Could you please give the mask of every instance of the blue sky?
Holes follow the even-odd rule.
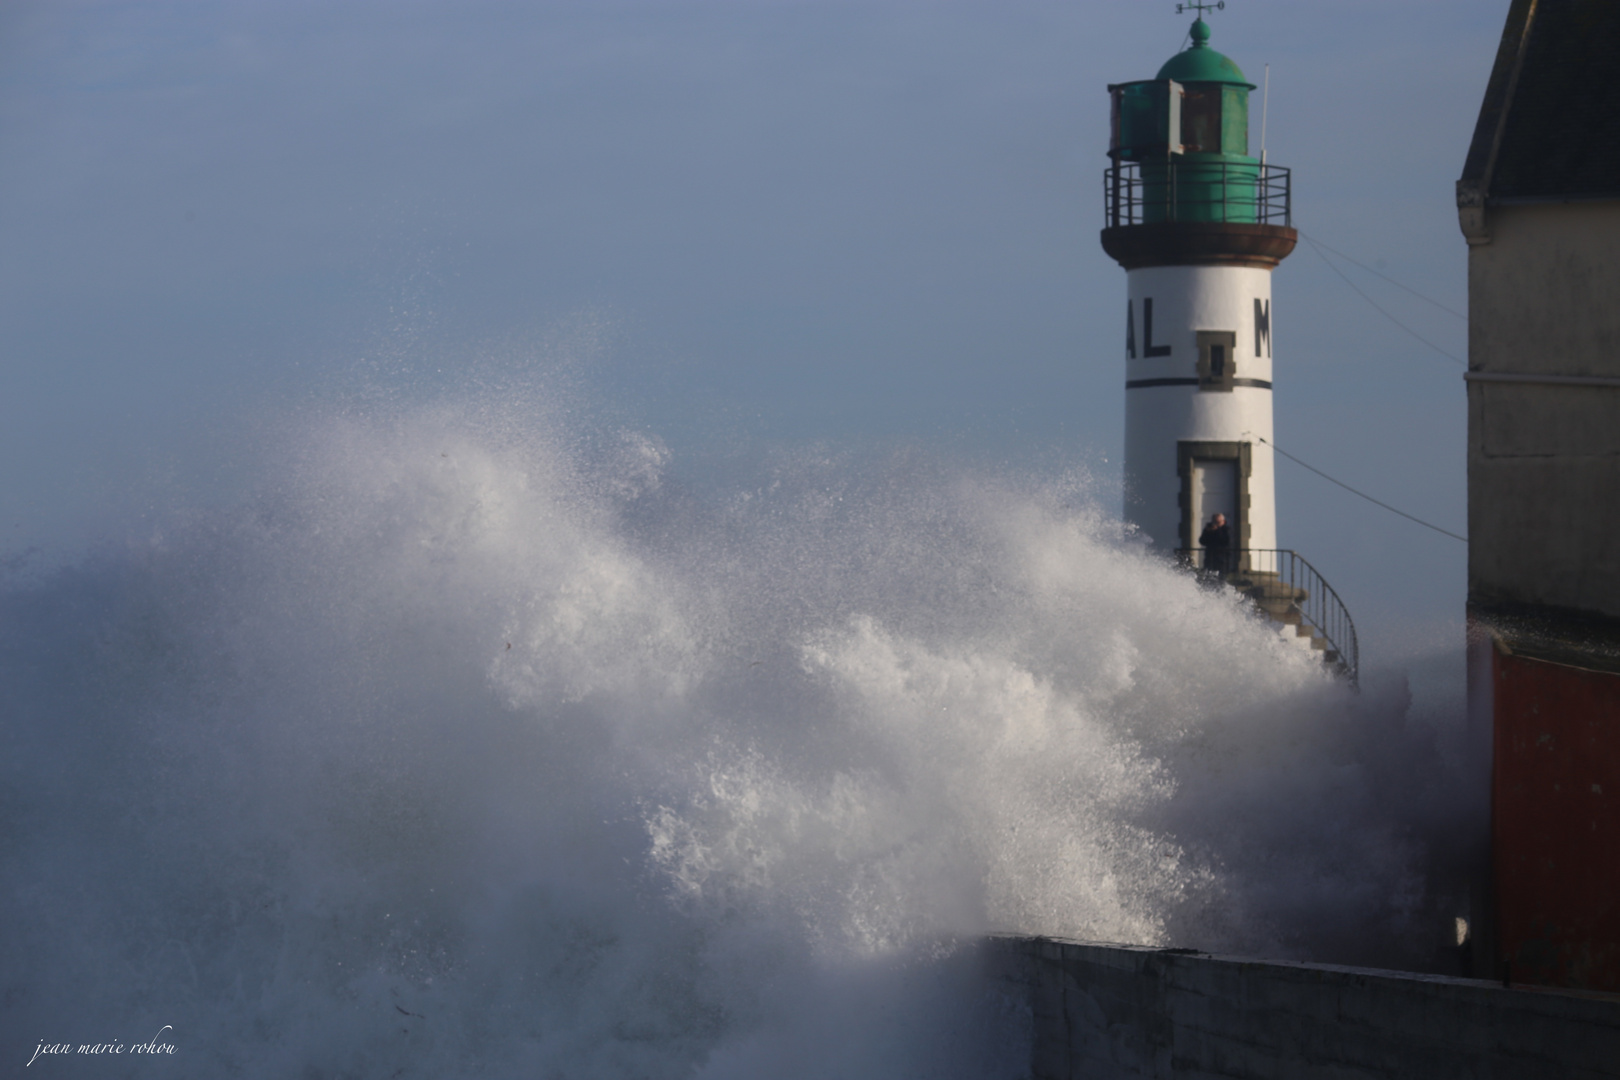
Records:
[[[1123,409],[1121,333],[1125,275],[1099,248],[1109,82],[1148,77],[1182,44],[1189,20],[1170,3],[680,2],[539,3],[349,2],[11,3],[0,9],[0,441],[9,466],[0,499],[1,553],[64,553],[135,528],[165,492],[203,501],[229,493],[237,434],[331,388],[380,379],[397,395],[430,397],[492,362],[564,362],[591,399],[665,440],[687,479],[721,478],[742,447],[820,443],[866,452],[902,442],[998,469],[1088,468],[1116,506]],[[1236,0],[1212,16],[1213,42],[1258,83],[1270,63],[1269,159],[1294,170],[1296,223],[1308,234],[1459,311],[1466,311],[1466,253],[1451,200],[1507,6],[1445,0],[1338,5]],[[1464,370],[1375,311],[1305,243],[1274,276],[1278,445],[1356,486],[1458,533],[1465,526]],[[1458,634],[1465,588],[1464,546],[1369,506],[1284,461],[1279,463],[1279,533],[1329,577],[1374,638],[1420,644]],[[1464,322],[1347,264],[1340,268],[1395,318],[1457,358],[1467,354]]]

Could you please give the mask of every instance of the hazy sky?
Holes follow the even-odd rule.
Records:
[[[33,545],[60,552],[132,528],[154,491],[218,488],[234,431],[329,389],[369,378],[427,397],[483,364],[566,360],[590,394],[670,445],[676,471],[698,481],[741,445],[823,443],[858,447],[905,441],[1001,468],[1091,468],[1116,506],[1123,416],[1123,272],[1099,247],[1110,82],[1149,77],[1181,46],[1190,19],[1164,2],[707,2],[87,2],[11,0],[0,8],[0,440],[8,465],[0,499],[6,556]],[[1213,42],[1258,83],[1270,63],[1269,160],[1294,170],[1296,226],[1461,313],[1466,311],[1466,253],[1451,200],[1508,3],[1466,0],[1340,4],[1234,0],[1212,16]],[[1274,276],[1277,443],[1328,472],[1458,533],[1465,527],[1463,368],[1386,320],[1304,243]],[[1363,627],[1363,649],[1461,619],[1465,547],[1374,508],[1281,460],[1278,533],[1328,575]],[[1465,356],[1464,321],[1344,264],[1356,286],[1444,352]]]

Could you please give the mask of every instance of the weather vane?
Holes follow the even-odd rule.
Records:
[[[1194,2],[1188,3],[1177,3],[1176,10],[1179,15],[1187,10],[1196,10],[1200,19],[1204,10],[1224,10],[1226,0],[1217,0],[1213,3]]]

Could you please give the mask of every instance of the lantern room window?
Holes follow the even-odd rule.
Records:
[[[1222,124],[1221,119],[1222,87],[1217,85],[1203,86],[1188,86],[1184,87],[1181,108],[1181,141],[1185,153],[1221,153]]]

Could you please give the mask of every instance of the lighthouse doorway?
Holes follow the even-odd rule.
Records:
[[[1217,513],[1224,515],[1236,534],[1238,521],[1236,461],[1195,459],[1193,483],[1194,518],[1200,531]]]
[[[1215,441],[1183,441],[1178,444],[1178,470],[1181,480],[1181,548],[1196,549],[1198,536],[1216,513],[1223,514],[1229,526],[1233,547],[1248,548],[1250,533],[1248,517],[1251,447],[1248,443]]]
[[[1218,513],[1223,515],[1229,528],[1229,535],[1235,540],[1241,534],[1237,494],[1237,462],[1233,460],[1194,459],[1192,483],[1193,531],[1197,537]],[[1235,564],[1224,554],[1218,565],[1211,564],[1212,569],[1231,570]]]

